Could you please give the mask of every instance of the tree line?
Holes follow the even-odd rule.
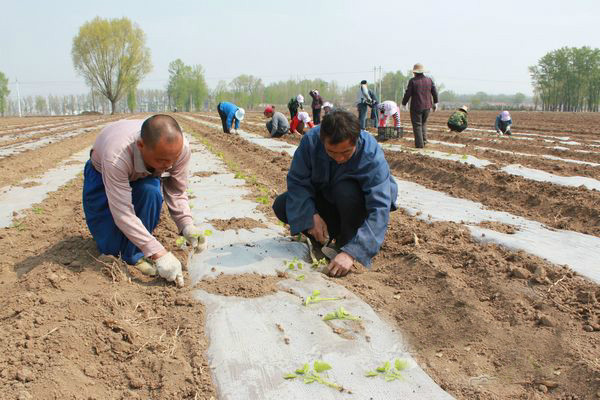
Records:
[[[540,102],[542,110],[549,111],[567,111],[571,112],[584,111],[599,112],[600,100],[600,50],[584,46],[580,48],[570,47],[564,47],[548,53],[541,58],[536,65],[529,67],[529,71],[533,82],[534,90],[534,99]]]

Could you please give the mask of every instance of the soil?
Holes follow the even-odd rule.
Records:
[[[206,221],[213,226],[218,230],[222,231],[227,230],[233,230],[246,229],[248,230],[256,228],[264,228],[267,226],[261,222],[251,218],[243,217],[245,218],[232,218],[227,220],[217,219],[213,219]]]
[[[399,210],[392,213],[386,240],[372,267],[337,280],[365,300],[377,311],[400,329],[410,344],[418,361],[439,385],[460,399],[543,399],[594,398],[600,389],[600,366],[596,363],[600,353],[597,338],[600,321],[599,286],[569,270],[522,252],[511,251],[497,245],[476,243],[464,226],[448,222],[430,223],[418,220]],[[291,158],[253,145],[234,135],[225,135],[218,130],[180,118],[179,122],[213,145],[214,151],[223,153],[225,160],[235,160],[246,175],[251,175],[277,193],[285,191],[285,175]],[[274,159],[276,168],[263,168]],[[505,226],[487,226],[488,228],[506,230]]]
[[[202,289],[210,293],[226,296],[234,296],[248,298],[255,298],[275,293],[278,290],[276,285],[283,277],[265,276],[254,274],[244,274],[242,275],[221,275],[214,279],[210,279],[201,281],[196,284],[194,288]]]

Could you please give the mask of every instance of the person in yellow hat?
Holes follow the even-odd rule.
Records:
[[[467,128],[468,124],[468,106],[463,105],[449,117],[447,124],[448,128],[453,132],[462,132]]]

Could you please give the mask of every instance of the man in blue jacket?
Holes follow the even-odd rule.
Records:
[[[239,124],[243,119],[245,114],[245,110],[243,108],[239,107],[232,103],[228,102],[220,102],[217,106],[217,110],[221,119],[224,133],[231,133],[231,129],[234,119],[235,123],[234,134],[238,128],[239,130]]]
[[[382,150],[372,136],[360,128],[360,122],[356,116],[344,110],[333,110],[324,117],[321,124],[304,135],[294,155],[287,177],[287,192],[277,197],[273,205],[274,212],[281,221],[289,224],[292,235],[301,233],[323,244],[335,239],[335,246],[339,252],[329,263],[328,272],[330,276],[344,276],[349,272],[355,260],[368,267],[382,245],[388,225],[390,212],[396,209],[395,202],[398,191],[397,186],[391,175]]]

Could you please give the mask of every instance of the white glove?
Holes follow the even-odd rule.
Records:
[[[183,287],[184,283],[182,271],[182,266],[179,260],[170,252],[169,252],[154,261],[158,272],[161,277],[171,282],[175,281],[177,287]]]
[[[233,128],[229,131],[233,134],[237,134],[237,130],[234,128]]]
[[[433,110],[434,112],[437,111],[438,105],[437,103],[433,105]]]
[[[196,252],[201,252],[206,249],[207,244],[206,239],[201,230],[197,227],[193,225],[187,225],[182,229],[182,234],[186,239],[192,248],[196,250]]]

